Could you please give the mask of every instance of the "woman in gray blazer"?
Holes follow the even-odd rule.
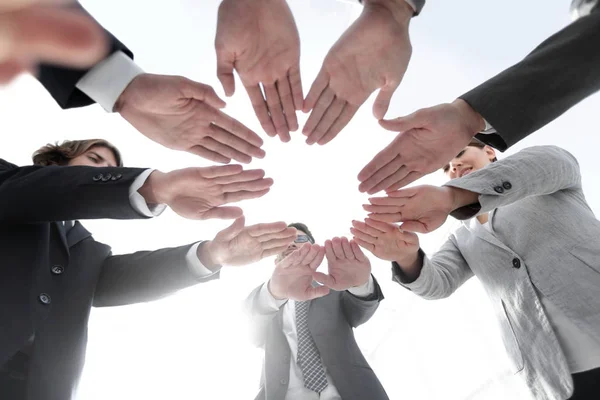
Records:
[[[600,393],[600,225],[584,198],[578,162],[569,152],[554,146],[531,147],[498,162],[493,148],[474,140],[445,167],[444,171],[452,180],[441,187],[421,186],[391,192],[385,197],[372,198],[364,208],[371,213],[364,222],[353,221],[355,241],[378,257],[392,262],[393,280],[427,300],[447,297],[474,275],[480,279],[490,297],[500,325],[504,342],[515,372],[523,378],[535,398],[547,400],[582,399],[599,399]],[[449,214],[462,221],[462,226],[456,230],[435,254],[428,256],[420,249],[417,235],[411,232],[429,232],[441,226]],[[399,228],[394,222],[404,222]]]

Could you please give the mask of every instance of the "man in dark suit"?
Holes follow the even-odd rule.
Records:
[[[220,267],[226,265],[243,265],[283,251],[297,233],[282,222],[245,227],[241,210],[235,207],[220,207],[221,204],[267,193],[262,187],[272,184],[254,171],[243,171],[237,166],[187,169],[166,174],[146,169],[122,167],[119,152],[104,140],[87,140],[46,146],[36,153],[33,166],[22,168],[0,159],[0,399],[15,400],[71,400],[84,363],[87,337],[87,324],[91,307],[116,306],[154,300],[186,287],[219,277]],[[178,247],[113,256],[108,245],[96,241],[77,219],[140,219],[157,215],[167,206],[182,215],[200,218],[237,218],[234,223],[210,240]]]
[[[325,246],[315,245],[313,236],[305,224],[291,224],[298,231],[295,242],[277,256],[275,269],[269,281],[256,288],[246,300],[246,307],[250,318],[253,343],[265,351],[260,391],[256,400],[388,400],[387,394],[361,352],[354,338],[353,328],[367,322],[376,311],[383,296],[381,289],[371,273],[370,263],[356,243],[350,242],[345,238],[336,238],[326,241]],[[328,263],[328,275],[316,271],[326,254]]]
[[[459,153],[475,135],[481,141],[502,151],[554,120],[579,102],[600,89],[600,52],[597,47],[600,42],[600,8],[598,0],[573,0],[573,9],[579,18],[543,42],[521,61],[458,98],[454,102],[420,110],[408,116],[379,122],[386,129],[401,133],[359,173],[360,191],[372,193],[385,189],[391,191],[404,186],[425,175],[441,168]]]

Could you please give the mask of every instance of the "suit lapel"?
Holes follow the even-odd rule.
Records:
[[[463,222],[469,231],[470,231],[478,237],[485,241],[502,249],[507,251],[511,250],[506,247],[506,245],[499,240],[490,232],[475,218]],[[495,215],[495,210],[492,211],[489,216],[490,225],[493,231],[493,219]]]
[[[61,220],[57,222],[56,221],[52,223],[56,229],[63,245],[63,247],[68,256],[70,256],[69,250],[69,246],[67,240],[65,229]]]
[[[70,248],[84,239],[91,236],[91,233],[85,229],[79,221],[75,221],[73,228],[70,229],[66,236],[66,241],[69,248]]]

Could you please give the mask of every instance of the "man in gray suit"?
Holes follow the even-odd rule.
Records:
[[[306,225],[297,223],[289,225],[297,229],[297,240],[276,258],[275,267],[270,280],[256,288],[246,300],[246,306],[251,318],[252,338],[255,345],[264,348],[265,354],[260,391],[256,400],[295,400],[299,399],[330,400],[387,400],[388,396],[358,347],[352,329],[368,321],[376,311],[383,295],[378,283],[372,275],[370,263],[357,244],[344,238],[335,238],[326,241],[324,246],[314,245],[314,238]],[[328,275],[315,271],[326,256],[328,263]],[[322,286],[314,281],[323,282]]]

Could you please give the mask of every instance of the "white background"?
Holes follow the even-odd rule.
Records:
[[[262,352],[249,346],[241,303],[246,295],[269,276],[274,260],[267,259],[257,265],[223,270],[221,280],[193,287],[156,303],[92,311],[87,361],[80,387],[81,400],[168,399],[253,399],[258,388]],[[392,399],[520,399],[521,384],[511,373],[487,300],[477,280],[471,280],[450,299],[432,302],[422,300],[390,281],[390,265],[372,258],[373,271],[387,296],[373,319],[356,332],[359,343]],[[393,100],[388,117],[400,116],[454,98],[519,60],[545,38],[569,23],[568,0],[429,1],[422,15],[412,21],[411,34],[414,50],[410,68]],[[253,168],[264,168],[276,183],[265,198],[242,203],[248,223],[282,221],[307,223],[320,243],[333,236],[348,235],[351,220],[365,217],[361,207],[367,197],[358,192],[357,172],[395,136],[379,127],[371,114],[372,98],[367,102],[347,128],[327,147],[307,146],[299,133],[295,134],[291,143],[284,144],[263,134],[245,93],[239,89],[225,110],[264,136],[267,158],[252,163]],[[142,136],[117,115],[108,115],[98,106],[62,112],[34,79],[25,76],[0,92],[2,147],[0,157],[20,165],[29,164],[31,153],[45,143],[66,139],[107,138],[121,149],[127,166],[152,167],[166,171],[182,167],[209,165],[203,159],[165,149]],[[215,72],[216,64],[213,46],[218,0],[172,0],[168,1],[112,0],[90,0],[83,3],[94,16],[135,52],[136,60],[147,72],[182,75],[211,85],[222,94]],[[97,240],[111,244],[115,254],[184,244],[213,237],[228,221],[187,222],[168,210],[159,219],[136,221],[85,221]],[[594,96],[505,153],[509,154],[530,145],[552,143],[570,150],[580,161],[586,194],[593,210],[600,210],[600,192],[596,187],[599,96]],[[327,50],[362,9],[351,1],[319,0],[289,0],[298,24],[302,42],[302,72],[306,94]],[[420,239],[425,251],[435,251],[456,222]],[[439,172],[422,181],[441,185],[445,178]]]

